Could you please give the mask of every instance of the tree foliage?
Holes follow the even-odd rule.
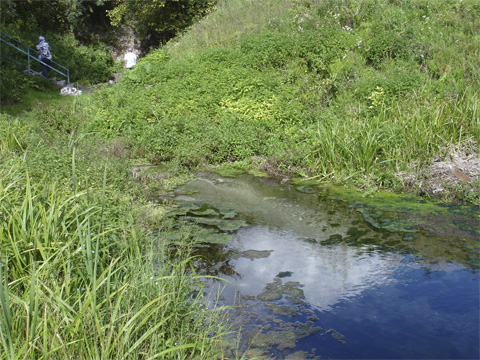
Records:
[[[195,1],[167,0],[153,0],[149,1],[139,0],[115,0],[115,6],[108,13],[112,24],[116,26],[125,25],[133,28],[138,36],[145,46],[155,46],[164,43],[189,26],[197,19],[207,14],[212,7],[216,4],[217,0]]]
[[[58,33],[71,32],[78,34],[85,31],[87,26],[92,23],[92,19],[97,17],[102,14],[105,19],[109,1],[99,0],[32,0],[20,1],[6,0],[0,2],[1,11],[3,15],[1,20],[2,26],[15,27],[24,31],[43,32],[53,32]]]
[[[216,4],[217,0],[193,1],[171,0],[29,0],[20,1],[9,0],[1,0],[0,5],[2,16],[0,20],[2,28],[7,27],[10,32],[48,33],[62,34],[72,33],[80,40],[89,42],[95,39],[95,33],[106,33],[112,26],[124,26],[131,27],[136,33],[145,49],[164,43],[189,26],[197,19],[205,15]]]

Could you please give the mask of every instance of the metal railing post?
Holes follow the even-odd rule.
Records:
[[[27,65],[28,74],[31,74],[30,65],[30,48],[28,48],[28,57],[27,55],[28,59],[28,67]]]

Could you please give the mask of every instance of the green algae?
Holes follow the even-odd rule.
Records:
[[[231,240],[231,236],[230,234],[220,233],[203,229],[200,230],[196,232],[195,233],[194,238],[197,242],[201,242],[215,244],[228,244]]]
[[[257,296],[259,300],[266,301],[272,301],[281,299],[285,294],[292,303],[299,304],[303,303],[303,299],[305,298],[303,290],[298,287],[304,286],[298,282],[288,282],[282,285],[282,282],[280,278],[276,277],[273,283],[268,283],[265,288],[266,290]]]
[[[299,310],[296,306],[290,305],[285,305],[269,304],[268,306],[269,310],[278,315],[291,317],[298,316],[301,314]]]
[[[479,250],[480,252],[480,243],[475,243],[471,244],[464,244],[463,247],[464,249],[471,250]]]
[[[236,213],[233,209],[219,209],[205,203],[199,202],[190,202],[186,201],[181,203],[176,207],[167,212],[165,216],[169,227],[175,229],[187,228],[190,233],[189,239],[197,243],[228,244],[231,240],[231,232],[238,230],[240,227],[248,225],[244,220],[235,219]],[[173,231],[169,236],[174,242],[179,241]]]
[[[284,295],[288,295],[293,299],[291,300],[303,299],[305,298],[303,290],[296,287],[298,285],[292,285],[287,283],[287,284],[279,286],[277,290],[279,292]]]
[[[214,209],[210,208],[206,208],[208,209],[200,210],[197,211],[193,210],[191,212],[192,214],[198,216],[216,216],[218,213],[219,212]]]
[[[246,336],[250,336],[250,346],[257,348],[267,348],[276,345],[279,350],[294,349],[298,340],[305,338],[321,331],[322,327],[314,327],[312,322],[308,322],[304,324],[296,323],[284,323],[270,331],[265,332],[257,331],[251,332]]]
[[[307,352],[301,351],[296,351],[296,352],[289,354],[285,357],[285,360],[298,360],[317,359],[321,359],[318,357],[313,357],[309,354]]]
[[[240,175],[245,174],[245,171],[241,169],[233,168],[223,168],[225,169],[220,169],[213,171],[223,177],[232,178],[234,178]]]
[[[239,257],[247,258],[253,261],[253,260],[257,259],[266,258],[270,256],[272,252],[272,250],[246,250],[235,255],[234,258],[241,258]]]
[[[329,186],[317,187],[318,194],[323,194],[329,199],[342,201],[347,203],[362,214],[365,220],[374,227],[392,232],[415,232],[427,225],[434,217],[442,218],[448,220],[443,222],[444,227],[461,227],[463,231],[468,232],[472,236],[480,239],[480,230],[478,223],[480,216],[480,208],[468,205],[446,204],[435,200],[425,199],[413,196],[382,191],[377,191],[374,196],[369,197],[365,197],[364,194],[354,189]]]
[[[282,294],[280,292],[271,290],[267,290],[257,295],[257,297],[258,299],[264,301],[273,301],[278,300],[282,298]]]
[[[293,272],[289,271],[281,271],[283,272],[280,272],[275,276],[279,278],[291,277],[293,274]]]
[[[265,350],[266,349],[252,348],[248,348],[242,357],[243,358],[247,359],[266,360],[272,360],[269,351]]]
[[[241,220],[210,218],[187,216],[185,220],[196,224],[200,224],[214,226],[223,231],[232,231],[237,230],[241,227],[247,225],[245,221]]]
[[[308,194],[314,194],[316,191],[316,187],[311,185],[299,185],[301,186],[297,186],[296,189],[297,191]]]
[[[237,212],[233,209],[227,209],[219,208],[218,211],[222,218],[227,219],[233,219],[237,214]]]
[[[271,346],[278,345],[279,350],[290,349],[294,349],[296,345],[297,340],[293,331],[269,331],[271,332],[263,333],[259,332],[250,342],[250,346],[258,348],[267,348]]]
[[[403,236],[402,240],[404,241],[408,241],[409,242],[414,241],[416,237],[415,236],[414,234],[405,234],[407,235]]]
[[[325,334],[329,334],[336,340],[344,344],[346,343],[345,338],[345,336],[334,329],[330,329],[326,331]]]

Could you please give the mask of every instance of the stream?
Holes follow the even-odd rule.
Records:
[[[173,195],[178,208],[170,214],[172,221],[191,227],[192,236],[206,244],[198,247],[200,273],[228,280],[207,279],[209,306],[233,305],[230,316],[233,327],[239,330],[240,344],[225,347],[232,357],[243,355],[245,359],[479,359],[479,325],[480,209],[473,206],[449,205],[418,198],[378,192],[370,196],[345,189],[279,181],[245,174],[233,178],[211,173],[200,173],[196,179],[176,189]]]

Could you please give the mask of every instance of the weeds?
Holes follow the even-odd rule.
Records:
[[[221,336],[227,331],[218,320],[222,312],[202,310],[201,283],[190,265],[193,259],[187,247],[181,246],[173,259],[164,253],[165,248],[146,236],[145,224],[161,224],[163,211],[151,212],[151,207],[138,205],[145,198],[129,175],[130,159],[167,163],[185,178],[185,167],[221,166],[229,163],[244,170],[257,166],[260,170],[294,172],[318,181],[351,182],[371,193],[382,186],[396,186],[395,174],[416,164],[418,170],[449,145],[479,144],[480,134],[478,107],[478,21],[480,6],[474,1],[451,2],[437,1],[386,2],[374,1],[245,1],[231,0],[218,3],[218,9],[164,48],[152,52],[114,86],[97,89],[93,97],[82,95],[82,99],[53,104],[48,93],[39,104],[32,100],[26,108],[9,108],[17,117],[0,115],[0,303],[3,311],[0,319],[1,359],[54,358],[217,358]],[[447,191],[460,192],[468,202],[479,203],[477,194],[461,184]],[[95,63],[97,76],[106,76],[107,59],[101,55]],[[173,179],[162,179],[162,188],[171,188]],[[158,189],[152,185],[146,193],[155,194]],[[95,58],[95,52],[82,55]]]

